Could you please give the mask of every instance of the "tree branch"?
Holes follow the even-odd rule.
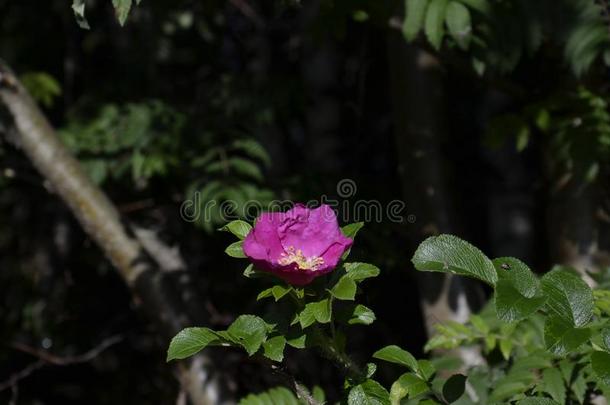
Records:
[[[18,138],[16,144],[20,147],[58,195],[63,199],[86,232],[102,250],[140,301],[142,306],[163,332],[167,340],[183,327],[192,325],[199,314],[187,314],[182,301],[176,297],[176,288],[166,285],[176,280],[164,276],[159,264],[148,255],[140,242],[127,231],[116,208],[100,188],[89,179],[78,162],[61,142],[51,125],[10,69],[0,59],[0,99],[12,117]],[[212,361],[202,353],[187,364],[178,365],[179,378],[194,404],[213,404],[223,402],[224,391],[216,378],[212,378]],[[181,291],[192,287],[187,282],[180,285]],[[198,296],[197,292],[185,295]]]

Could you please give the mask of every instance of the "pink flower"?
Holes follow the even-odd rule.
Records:
[[[302,286],[308,284],[315,278],[330,272],[337,266],[343,253],[352,246],[353,240],[344,236],[339,227],[335,212],[326,204],[314,209],[310,209],[301,204],[297,204],[290,211],[264,213],[259,217],[254,227],[244,240],[243,249],[245,254],[254,264],[258,269],[270,272],[292,285]]]

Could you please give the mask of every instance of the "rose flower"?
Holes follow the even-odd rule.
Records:
[[[314,209],[310,209],[301,204],[297,204],[287,212],[271,212],[261,214],[254,227],[244,240],[243,249],[245,254],[258,269],[269,272],[284,280],[291,285],[301,286],[309,283],[315,278],[330,272],[337,266],[343,253],[352,246],[353,240],[344,236],[338,225],[336,214],[327,204]]]

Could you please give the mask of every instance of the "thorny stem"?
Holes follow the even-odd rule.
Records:
[[[359,379],[365,376],[365,373],[361,367],[353,361],[345,351],[338,347],[336,340],[334,324],[334,320],[332,318],[330,322],[332,338],[317,325],[310,326],[314,332],[314,336],[319,343],[317,346],[325,357],[336,363],[340,368],[344,369],[350,378]],[[297,306],[299,310],[303,309],[306,306],[304,300],[297,295],[292,289],[289,294]]]

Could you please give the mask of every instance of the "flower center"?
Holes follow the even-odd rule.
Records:
[[[301,270],[317,270],[324,262],[324,258],[317,256],[305,257],[301,249],[295,249],[294,246],[289,246],[286,250],[286,252],[281,254],[281,257],[278,262],[282,265],[288,265],[293,263],[297,264],[298,268]]]

